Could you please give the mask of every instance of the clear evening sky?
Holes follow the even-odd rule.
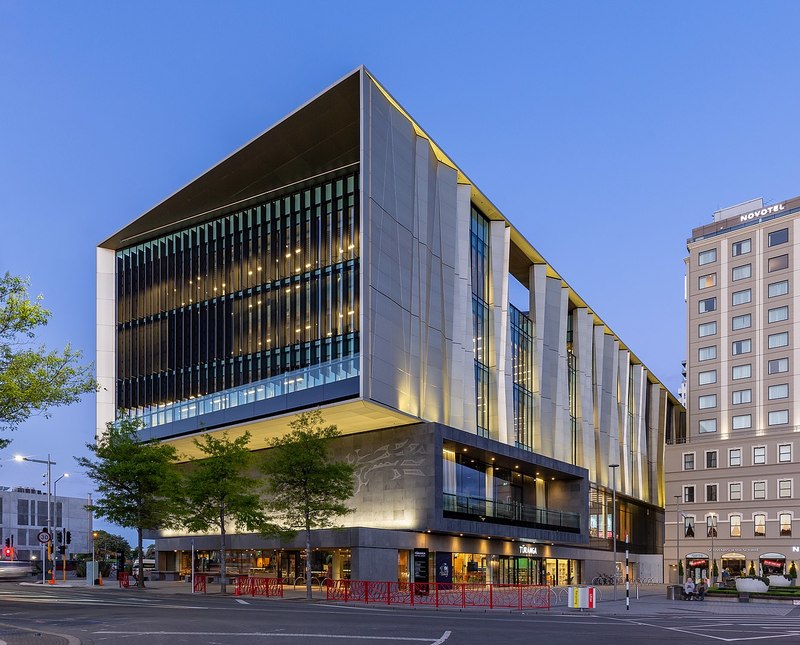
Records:
[[[683,280],[684,244],[692,228],[708,222],[714,210],[760,196],[772,202],[800,195],[800,47],[797,42],[800,2],[416,2],[167,2],[23,2],[0,0],[0,270],[31,277],[33,294],[43,293],[54,317],[41,339],[54,346],[71,342],[94,358],[95,247],[98,243],[360,64],[364,64],[659,378],[676,393],[685,351]],[[94,399],[88,396],[80,404],[25,423],[0,459],[0,484],[40,486],[41,466],[11,462],[14,453],[57,460],[54,478],[66,470],[74,475],[59,484],[59,493],[83,496],[92,489],[73,464],[94,431]]]

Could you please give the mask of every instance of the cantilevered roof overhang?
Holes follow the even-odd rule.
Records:
[[[360,67],[341,79],[201,175],[202,181],[195,179],[103,242],[98,246],[116,250],[174,230],[179,230],[245,206],[251,201],[312,178],[332,173],[358,163],[360,140],[359,112],[360,108]]]

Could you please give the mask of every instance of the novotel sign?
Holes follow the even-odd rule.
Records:
[[[743,222],[749,221],[753,219],[763,217],[767,215],[774,214],[785,210],[785,203],[781,203],[779,204],[763,208],[744,214],[740,216],[740,221]]]
[[[524,544],[519,546],[519,553],[523,555],[538,555],[538,547],[534,546],[524,545]]]

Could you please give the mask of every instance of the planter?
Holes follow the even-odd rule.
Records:
[[[736,588],[738,592],[753,593],[766,593],[768,590],[768,586],[760,580],[752,578],[736,578]]]
[[[788,587],[791,585],[791,581],[782,575],[769,575],[769,581],[770,587]]]

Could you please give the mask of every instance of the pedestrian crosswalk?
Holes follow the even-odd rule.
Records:
[[[653,627],[674,633],[677,639],[682,634],[688,636],[696,636],[717,641],[733,643],[744,641],[756,642],[761,640],[792,639],[786,642],[799,642],[793,639],[800,639],[800,616],[758,615],[743,615],[739,614],[721,615],[699,615],[678,612],[667,614],[663,613],[646,616],[641,615],[634,618],[621,618],[611,619],[635,625]]]
[[[140,607],[145,606],[168,608],[180,607],[182,609],[201,609],[201,607],[182,604],[178,605],[168,599],[160,598],[149,598],[133,596],[117,596],[104,593],[99,594],[72,588],[67,589],[27,588],[23,586],[0,588],[0,599],[3,603],[3,607],[7,609],[10,603],[30,604],[61,605],[101,605],[105,607],[114,606]]]

